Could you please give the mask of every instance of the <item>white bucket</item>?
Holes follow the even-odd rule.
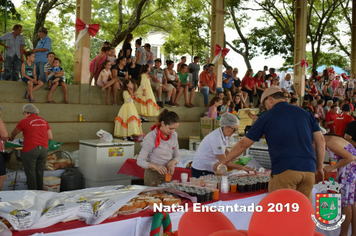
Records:
[[[57,177],[53,177],[51,176],[49,177],[44,177],[43,180],[43,190],[46,191],[56,192],[60,192],[60,185],[61,179]]]

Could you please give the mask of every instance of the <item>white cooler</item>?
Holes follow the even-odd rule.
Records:
[[[131,184],[132,176],[117,173],[126,160],[134,157],[134,142],[115,139],[111,142],[104,142],[98,139],[95,140],[80,140],[79,153],[79,168],[83,175],[85,183],[85,188],[94,187],[124,184],[122,185],[127,185]]]

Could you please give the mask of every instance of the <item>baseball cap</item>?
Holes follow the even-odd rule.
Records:
[[[278,92],[282,92],[280,88],[276,87],[269,87],[271,88],[267,88],[263,93],[261,97],[261,103],[263,103],[265,99],[269,96]]]
[[[44,27],[41,27],[38,31],[38,32],[42,32],[46,34],[48,33],[48,29]]]
[[[350,105],[348,104],[344,104],[342,107],[342,111],[343,111],[347,112],[351,110]]]

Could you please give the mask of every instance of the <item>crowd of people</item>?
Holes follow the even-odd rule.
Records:
[[[55,57],[55,53],[51,51],[52,44],[51,39],[48,35],[48,31],[47,28],[41,27],[38,32],[40,39],[38,42],[36,47],[28,51],[25,50],[25,39],[23,35],[21,35],[22,31],[22,25],[18,24],[13,26],[13,31],[0,36],[0,43],[6,50],[6,56],[4,66],[4,70],[1,76],[2,80],[19,81],[20,79],[27,84],[27,89],[24,97],[31,103],[35,103],[34,92],[40,88],[45,84],[47,84],[46,88],[49,92],[46,99],[46,103],[55,103],[52,99],[52,95],[57,86],[62,86],[64,95],[63,103],[68,103],[68,95],[67,86],[64,79],[64,73],[63,68],[60,66],[61,62],[60,58]],[[2,41],[6,41],[5,45]]]

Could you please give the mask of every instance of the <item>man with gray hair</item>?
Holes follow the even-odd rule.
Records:
[[[216,129],[207,135],[203,140],[199,146],[192,164],[191,170],[193,177],[199,177],[205,175],[214,174],[213,165],[218,161],[224,160],[229,153],[226,149],[228,145],[230,137],[235,134],[238,129],[239,121],[237,118],[237,116],[230,113],[225,113],[221,116],[220,123],[220,128]],[[233,169],[249,171],[253,171],[253,169],[249,167],[240,165],[230,161],[226,163],[228,168]]]
[[[22,25],[16,24],[13,28],[13,32],[6,33],[0,37],[0,45],[4,46],[6,50],[6,57],[4,67],[4,71],[2,74],[2,79],[5,80],[19,81],[19,75],[23,59],[23,55],[25,43],[24,35],[21,35],[22,31]],[[3,43],[1,41],[6,41],[6,45]]]
[[[272,164],[272,169],[271,178],[269,184],[269,192],[284,188],[293,189],[299,191],[312,201],[312,190],[315,182],[322,181],[324,176],[323,165],[325,154],[325,141],[314,115],[299,107],[290,105],[284,100],[284,93],[278,88],[272,87],[265,90],[261,98],[261,102],[269,110],[258,118],[244,138],[241,139],[232,149],[225,159],[221,160],[213,166],[215,170],[219,164],[226,164],[243,153],[249,147],[255,142],[265,135]],[[313,146],[313,140],[315,143],[315,150]]]
[[[24,138],[24,143],[21,155],[22,162],[27,180],[27,185],[29,190],[43,190],[43,176],[47,157],[48,145],[48,141],[52,139],[52,133],[47,121],[42,118],[38,116],[39,112],[38,108],[32,104],[26,104],[23,108],[23,114],[25,118],[20,121],[14,129],[11,134],[10,140],[14,140],[17,134],[19,134],[22,130]]]

